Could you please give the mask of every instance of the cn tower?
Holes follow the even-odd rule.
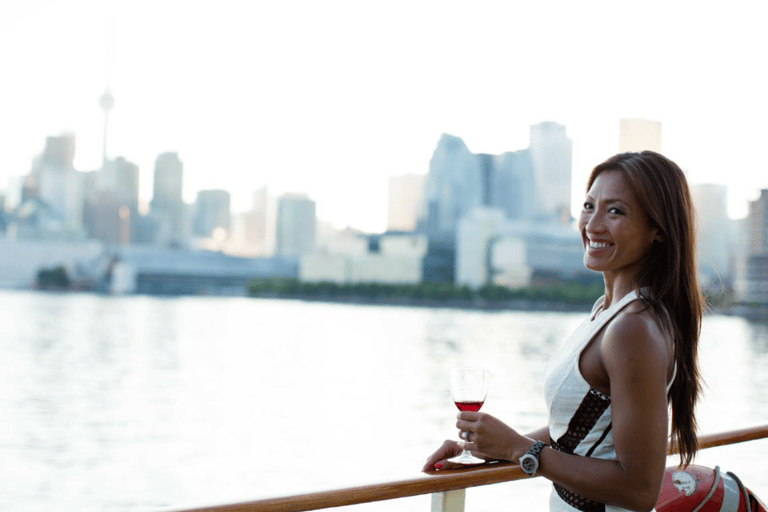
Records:
[[[107,86],[107,88],[104,93],[100,99],[100,105],[104,112],[104,121],[103,144],[103,164],[107,163],[107,135],[108,119],[109,111],[114,105],[114,99]]]

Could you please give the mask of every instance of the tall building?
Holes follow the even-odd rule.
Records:
[[[567,136],[564,126],[549,121],[531,126],[531,144],[527,149],[496,155],[471,153],[460,138],[443,134],[430,162],[417,229],[428,237],[429,247],[424,260],[423,278],[428,281],[452,281],[454,274],[456,229],[459,222],[477,208],[485,207],[500,209],[509,220],[527,220],[564,225],[570,225],[571,174],[572,170],[572,142]]]
[[[661,154],[661,122],[642,119],[621,119],[619,125],[619,152],[639,152],[645,150],[650,150]]]
[[[419,218],[419,230],[432,238],[452,238],[457,222],[473,209],[483,205],[484,187],[482,173],[477,155],[472,154],[461,139],[447,134],[443,134],[432,156],[424,188],[424,197]]]
[[[198,192],[195,207],[195,212],[193,222],[193,233],[197,236],[208,238],[213,237],[215,233],[227,234],[230,229],[231,216],[230,209],[230,193],[224,190],[203,190]]]
[[[276,236],[276,255],[281,256],[295,257],[310,253],[314,250],[316,237],[316,203],[303,194],[285,194],[279,198],[277,203]]]
[[[29,196],[33,195],[38,199],[45,203],[60,224],[55,230],[68,233],[78,239],[84,234],[83,227],[83,194],[84,178],[83,173],[78,172],[74,166],[76,139],[74,133],[60,136],[47,138],[44,152],[34,161],[32,171],[30,175],[30,184],[25,195]]]
[[[737,246],[737,240],[732,239],[727,212],[727,186],[712,184],[691,185],[691,193],[697,215],[697,233],[698,265],[703,284],[710,287],[719,287],[730,282],[731,276],[730,263],[733,255],[729,253],[730,249]]]
[[[103,146],[103,162],[106,163],[108,158],[107,155],[107,143],[108,123],[109,111],[113,108],[114,104],[114,99],[110,92],[108,87],[100,98],[100,105],[104,112]]]
[[[417,225],[419,208],[423,197],[426,176],[413,173],[389,177],[388,216],[387,230],[392,231],[411,232],[415,230]]]
[[[567,137],[565,126],[552,122],[544,122],[530,127],[530,144],[529,151],[534,170],[537,217],[542,220],[555,220],[565,224],[570,224],[572,160],[572,141]]]
[[[497,155],[493,157],[495,171],[491,179],[491,185],[489,206],[501,209],[509,219],[516,220],[533,219],[537,213],[535,188],[536,186],[535,173],[531,156],[531,152],[527,149]]]
[[[763,189],[760,196],[757,200],[750,202],[748,221],[748,249],[746,261],[746,282],[741,299],[747,302],[768,305],[768,189]]]
[[[248,253],[258,256],[271,256],[275,255],[276,235],[275,231],[277,211],[276,200],[269,192],[268,188],[265,186],[252,193],[252,208],[245,214],[244,231],[244,244]]]
[[[160,219],[164,226],[162,230],[161,242],[181,240],[184,234],[184,205],[182,196],[183,174],[183,165],[176,152],[167,152],[159,155],[156,160],[153,187],[153,197],[150,203],[150,210],[152,214]]]
[[[139,216],[138,208],[139,194],[139,167],[119,156],[114,160],[105,160],[100,170],[90,174],[87,180],[84,208],[84,224],[90,237],[106,244],[123,246],[137,241]]]

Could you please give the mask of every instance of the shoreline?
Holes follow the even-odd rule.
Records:
[[[249,298],[255,298],[289,300],[296,300],[308,302],[320,302],[340,304],[440,308],[487,311],[506,311],[560,312],[589,313],[594,303],[571,303],[560,301],[536,300],[526,299],[491,300],[481,298],[463,299],[454,298],[446,299],[438,299],[399,297],[326,296],[308,295],[283,295],[275,293],[263,293],[259,294],[245,294]],[[722,307],[712,306],[704,310],[704,316],[713,315],[740,316],[751,320],[768,321],[768,305],[758,305],[752,306],[741,304]]]

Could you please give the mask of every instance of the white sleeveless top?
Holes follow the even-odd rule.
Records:
[[[635,291],[631,291],[604,311],[600,311],[603,299],[597,301],[590,316],[578,327],[548,362],[545,372],[545,399],[549,414],[549,429],[552,448],[568,453],[604,459],[616,459],[611,426],[611,398],[591,387],[583,377],[579,368],[579,360],[582,351],[601,329],[621,310],[639,297]],[[625,512],[624,508],[606,505],[589,500],[555,484],[550,499],[550,512]]]

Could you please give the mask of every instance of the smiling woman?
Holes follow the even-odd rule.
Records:
[[[550,359],[545,374],[545,397],[549,414],[548,425],[525,436],[489,414],[478,412],[460,412],[455,426],[462,431],[461,441],[447,441],[426,461],[425,472],[455,466],[449,459],[464,448],[487,460],[519,461],[523,472],[540,474],[553,482],[550,512],[651,510],[657,502],[663,478],[669,439],[680,454],[683,465],[689,464],[697,449],[694,407],[699,394],[697,352],[702,304],[695,273],[692,207],[687,182],[678,165],[659,154],[647,152],[618,154],[596,167],[588,180],[587,195],[579,224],[584,245],[584,265],[603,274],[605,291],[590,314]],[[672,410],[671,427],[668,421],[669,405]]]
[[[660,242],[658,231],[650,222],[627,178],[620,171],[608,171],[600,174],[593,181],[586,198],[579,223],[584,245],[584,265],[591,270],[603,272],[626,273],[632,278],[631,273],[654,242]]]

